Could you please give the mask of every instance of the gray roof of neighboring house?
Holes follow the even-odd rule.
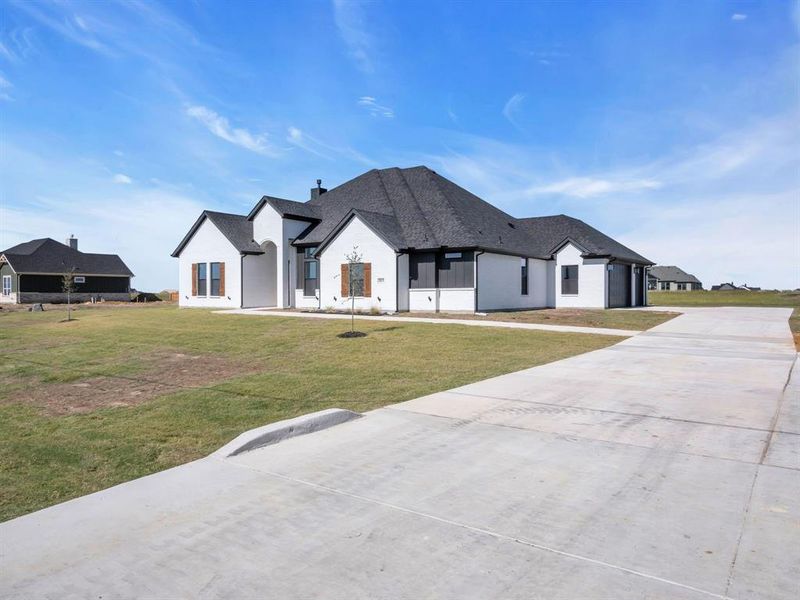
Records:
[[[642,264],[653,264],[651,261],[584,222],[578,219],[561,214],[552,216],[524,218],[519,220],[531,237],[535,241],[537,252],[546,255],[550,255],[565,241],[570,240],[583,248],[587,256],[606,257]]]
[[[682,283],[687,282],[700,284],[701,282],[694,275],[687,273],[676,266],[654,266],[649,269],[649,275],[656,278],[661,281],[672,281]]]
[[[50,238],[42,238],[19,244],[1,252],[16,273],[31,274],[42,273],[52,274],[63,273],[74,268],[77,273],[124,276],[133,276],[133,274],[118,255],[110,254],[85,253]]]
[[[253,239],[253,224],[246,216],[205,210],[195,222],[192,227],[170,256],[177,257],[207,217],[238,251],[247,254],[263,254],[263,250]]]

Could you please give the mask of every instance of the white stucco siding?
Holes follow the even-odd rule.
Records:
[[[309,226],[308,222],[284,218],[271,206],[266,204],[253,219],[253,232],[254,240],[259,244],[270,241],[276,245],[278,269],[277,267],[276,288],[277,306],[284,308],[292,305],[296,298],[295,288],[296,284],[295,280],[296,248],[290,245],[290,241],[295,239]]]
[[[371,264],[371,298],[356,298],[355,305],[356,310],[368,310],[376,308],[382,311],[393,312],[397,310],[396,302],[397,286],[397,266],[396,253],[378,235],[356,216],[348,224],[320,254],[320,292],[322,308],[346,309],[350,306],[348,299],[342,297],[340,273],[342,264],[347,262],[345,258],[357,245],[357,252],[362,255],[362,262]]]
[[[247,255],[243,257],[243,307],[274,307],[277,303],[276,278],[276,248],[271,244],[267,244],[263,255]]]
[[[477,271],[478,281],[478,311],[491,310],[537,308],[547,306],[547,261],[535,259],[528,259],[528,294],[523,296],[521,286],[521,257],[486,252],[479,255]]]
[[[241,307],[241,256],[228,239],[206,218],[181,252],[179,258],[179,305],[183,307]],[[221,297],[201,296],[192,296],[192,263],[207,263],[220,262],[225,264],[225,295]],[[210,279],[206,289],[210,293]]]
[[[295,302],[294,306],[298,308],[302,308],[315,309],[320,308],[319,297],[319,289],[315,289],[315,296],[311,297],[304,296],[304,292],[303,289],[295,289]]]
[[[605,308],[607,299],[607,282],[606,271],[607,261],[603,259],[584,259],[581,255],[581,250],[571,243],[567,243],[556,253],[555,264],[555,286],[554,295],[556,307],[585,308]],[[578,288],[578,295],[562,294],[561,273],[561,267],[566,265],[578,265],[579,269]]]
[[[414,288],[409,290],[409,310],[413,312],[435,312],[437,309],[437,290],[433,288]]]
[[[438,290],[439,296],[439,310],[445,312],[468,312],[473,313],[475,310],[475,293],[474,288],[441,288]]]

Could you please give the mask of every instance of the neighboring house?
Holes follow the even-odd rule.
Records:
[[[0,253],[0,278],[2,282],[1,302],[11,303],[66,302],[66,295],[63,291],[63,275],[74,269],[74,291],[71,295],[71,299],[78,302],[97,300],[130,301],[130,280],[133,274],[118,255],[86,253],[77,250],[78,240],[72,236],[65,245],[47,237],[19,244]]]
[[[745,284],[741,286],[736,286],[733,282],[727,283],[712,286],[710,291],[731,291],[735,290],[742,291],[761,291],[760,287],[749,286]]]
[[[648,289],[662,291],[682,291],[703,290],[702,284],[695,276],[684,271],[676,266],[651,266],[648,271]]]
[[[652,262],[579,220],[564,215],[516,219],[426,167],[373,169],[329,191],[317,185],[307,203],[264,196],[247,216],[204,211],[171,255],[179,259],[180,305],[195,307],[287,307],[321,309],[346,309],[352,280],[356,309],[383,311],[477,311],[547,307],[618,307],[646,305],[644,269]],[[356,247],[363,261],[351,269],[345,258]]]

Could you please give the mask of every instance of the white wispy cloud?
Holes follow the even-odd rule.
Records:
[[[565,213],[582,219],[658,263],[679,265],[708,284],[732,279],[766,287],[800,288],[800,248],[797,243],[800,233],[800,114],[794,113],[737,124],[726,133],[694,145],[675,150],[651,162],[632,162],[602,171],[571,169],[550,152],[473,136],[451,136],[452,149],[440,155],[430,155],[425,158],[438,171],[517,217]]]
[[[10,94],[10,90],[14,86],[0,73],[0,100],[8,101],[12,101],[13,99]]]
[[[189,193],[185,187],[159,182],[136,185],[115,185],[100,162],[61,154],[61,151],[35,144],[36,150],[25,149],[12,141],[4,140],[4,161],[0,161],[0,178],[3,182],[4,200],[0,205],[0,248],[6,248],[21,242],[43,237],[63,239],[72,232],[77,236],[84,251],[119,254],[135,274],[133,286],[139,289],[154,291],[177,287],[176,263],[170,254],[202,210],[215,206],[195,190]]]
[[[35,51],[33,27],[15,27],[8,30],[0,31],[0,56],[6,60],[13,63],[18,63],[28,58]]]
[[[328,160],[333,160],[330,156],[321,150],[326,146],[312,137],[307,135],[303,131],[296,127],[290,126],[287,131],[287,142],[310,153],[325,159]]]
[[[502,112],[503,116],[513,125],[518,128],[520,128],[516,120],[516,116],[522,105],[526,97],[526,94],[519,92],[511,96],[504,105]]]
[[[731,20],[736,21],[743,21],[747,19],[747,14],[739,13],[735,13],[731,15]]]
[[[292,145],[319,157],[328,160],[334,160],[335,155],[350,159],[370,167],[376,166],[375,162],[363,154],[348,146],[339,146],[321,141],[296,127],[292,126],[287,129],[286,141]]]
[[[57,3],[46,5],[30,2],[13,2],[13,6],[25,12],[34,20],[71,42],[105,55],[115,55],[114,49],[81,26],[82,20],[74,15],[68,5]]]
[[[540,65],[547,66],[551,66],[564,59],[570,57],[569,53],[562,50],[552,49],[547,50],[536,50],[528,51],[527,55],[535,59]]]
[[[10,0],[9,6],[23,12],[43,30],[47,30],[70,42],[107,58],[130,56],[145,60],[154,69],[162,73],[186,75],[185,64],[187,60],[196,60],[200,54],[208,61],[218,57],[219,51],[199,38],[193,28],[170,11],[165,4],[138,0],[126,0],[122,2],[57,2],[39,3],[20,0]],[[24,56],[31,44],[32,35],[26,29],[12,34],[11,42],[0,36],[0,54],[17,59]]]
[[[348,52],[360,70],[366,73],[372,73],[374,69],[375,43],[373,36],[369,33],[363,4],[356,0],[333,0],[333,7],[334,19],[339,35],[348,48]]]
[[[392,108],[379,104],[375,97],[369,96],[363,96],[358,99],[357,104],[365,108],[371,116],[389,118],[394,118],[395,114]]]
[[[206,107],[198,105],[186,106],[186,114],[200,122],[214,135],[230,143],[254,152],[268,156],[277,156],[280,152],[269,143],[267,134],[254,134],[243,128],[232,127],[227,118]]]
[[[558,194],[580,198],[587,198],[621,192],[633,192],[658,189],[663,185],[655,179],[619,179],[613,180],[591,177],[570,177],[544,185],[531,187],[526,190],[528,196],[533,196],[547,194]]]
[[[133,180],[128,176],[124,174],[118,173],[113,176],[112,181],[117,184],[124,184],[129,185],[133,183]]]

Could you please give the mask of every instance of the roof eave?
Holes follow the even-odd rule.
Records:
[[[203,211],[176,248],[171,254],[170,257],[179,258],[180,254],[199,228],[203,221],[208,218],[206,211]]]
[[[325,247],[329,245],[335,238],[347,225],[357,215],[364,224],[395,252],[400,250],[401,247],[387,239],[385,235],[373,226],[367,219],[359,215],[358,209],[351,209],[319,244],[314,254],[315,258],[319,256]]]
[[[0,259],[4,259],[2,260],[7,264],[8,264],[12,271],[12,272],[17,273],[7,255],[5,254],[0,254]]]

